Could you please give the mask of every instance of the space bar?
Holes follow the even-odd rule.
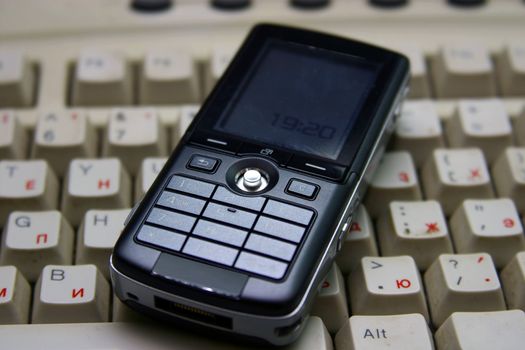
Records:
[[[214,339],[212,336],[179,330],[174,327],[153,321],[146,323],[126,323],[122,322],[106,323],[35,324],[13,325],[0,325],[0,349],[30,350],[39,349],[48,350],[164,350],[218,350],[267,349],[267,347],[255,347],[251,345],[234,344],[223,340]],[[298,341],[288,346],[279,348],[281,350],[332,350],[332,341],[320,318],[311,316],[303,332]]]
[[[113,323],[86,323],[52,324],[6,325],[0,325],[1,349],[33,350],[37,349],[72,350],[130,350],[147,349],[164,350],[215,349],[212,340],[199,339],[194,335],[175,331],[165,326],[157,324],[152,325],[141,323],[128,323],[117,322]]]

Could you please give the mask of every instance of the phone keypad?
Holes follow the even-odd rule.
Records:
[[[166,188],[157,199],[154,207],[148,215],[136,238],[140,242],[153,245],[189,256],[242,271],[275,279],[279,279],[284,276],[305,235],[312,223],[314,214],[313,210],[262,197],[247,197],[238,195],[223,187],[203,181],[175,175],[170,180]]]

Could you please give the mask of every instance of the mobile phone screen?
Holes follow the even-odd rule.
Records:
[[[346,138],[376,80],[379,64],[365,61],[353,56],[299,44],[294,44],[274,39],[268,42],[257,58],[253,68],[242,82],[240,88],[215,125],[215,129],[238,136],[250,135],[250,138],[267,144],[307,153],[329,159],[337,159],[344,145]]]

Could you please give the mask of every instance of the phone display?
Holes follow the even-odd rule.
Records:
[[[367,186],[367,182],[384,150],[395,119],[408,88],[409,61],[402,55],[363,43],[322,33],[274,25],[257,25],[249,34],[146,195],[133,210],[115,247],[110,262],[111,277],[115,293],[123,302],[137,310],[157,317],[277,345],[289,344],[300,335],[320,283],[332,264]]]
[[[238,136],[250,134],[253,139],[270,145],[283,147],[293,151],[299,151],[334,160],[339,154],[351,127],[361,109],[378,73],[378,65],[349,55],[298,44],[293,45],[280,41],[271,41],[263,49],[254,66],[241,84],[238,95],[234,97],[217,122],[215,129],[227,133]]]

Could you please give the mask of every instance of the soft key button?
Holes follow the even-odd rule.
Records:
[[[310,199],[314,198],[318,191],[319,187],[313,184],[296,179],[292,179],[289,183],[286,190],[287,193],[293,195]]]
[[[192,169],[207,172],[214,172],[219,162],[217,159],[209,157],[198,155],[193,155],[188,165],[188,167]]]

